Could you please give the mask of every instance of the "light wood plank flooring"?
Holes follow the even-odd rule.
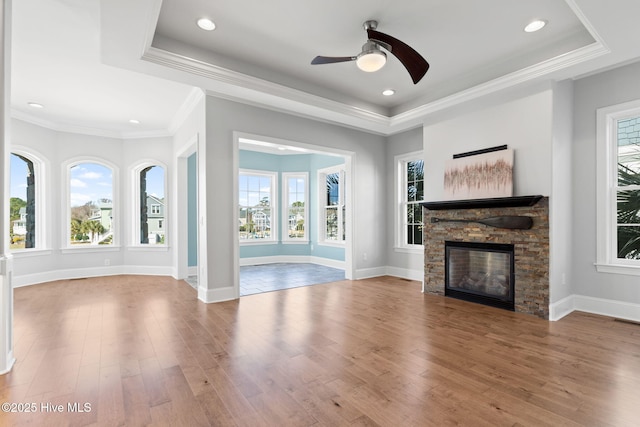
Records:
[[[357,281],[346,281],[243,297],[239,300],[207,305],[196,300],[196,291],[184,282],[162,277],[120,276],[55,282],[15,289],[15,350],[17,362],[11,373],[0,377],[0,402],[35,403],[36,413],[0,413],[0,426],[126,425],[185,426],[227,425],[232,426],[452,426],[640,426],[640,326],[577,312],[552,323],[530,316],[420,293],[419,283],[389,277]],[[90,411],[69,413],[68,404],[90,405]],[[63,405],[63,413],[47,412],[43,409]]]

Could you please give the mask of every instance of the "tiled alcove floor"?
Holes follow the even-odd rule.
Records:
[[[250,295],[260,293],[311,285],[345,280],[344,270],[309,263],[276,263],[270,264],[247,266],[240,267],[240,296]],[[189,276],[186,280],[192,287],[197,288],[197,276]]]

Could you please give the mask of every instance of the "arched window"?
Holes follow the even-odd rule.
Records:
[[[34,160],[28,154],[19,152],[12,152],[10,162],[10,250],[32,249],[41,246],[39,229],[40,223],[37,208],[40,204],[37,198],[41,191],[36,189],[38,185],[36,178],[39,171],[40,162]]]
[[[136,207],[133,224],[136,224],[137,233],[134,244],[147,245],[162,245],[166,244],[167,215],[166,196],[166,179],[165,168],[158,164],[148,162],[134,168],[135,202]]]
[[[114,169],[99,162],[87,161],[71,163],[68,168],[69,221],[68,238],[69,245],[73,247],[88,247],[96,245],[114,245],[115,218],[114,211]]]

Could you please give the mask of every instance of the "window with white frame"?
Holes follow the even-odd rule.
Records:
[[[598,232],[597,267],[598,271],[640,275],[640,100],[633,102],[599,109],[597,113],[597,174],[598,180],[597,187],[598,211],[597,226]]]
[[[109,166],[96,162],[89,161],[70,164],[68,168],[68,193],[69,197],[68,216],[69,220],[68,237],[69,245],[73,247],[88,247],[100,245],[113,245],[114,239],[113,171]]]
[[[278,241],[276,221],[276,207],[277,195],[276,191],[277,173],[268,171],[243,170],[239,174],[239,222],[238,227],[240,243]]]
[[[346,178],[344,166],[338,166],[319,170],[319,180],[318,178],[320,200],[319,243],[344,243],[346,238],[346,215],[345,198]]]
[[[133,182],[135,187],[134,222],[137,231],[134,244],[147,245],[166,245],[166,234],[163,224],[166,218],[167,209],[166,202],[166,185],[165,168],[162,166],[153,162],[146,162],[133,169]]]
[[[44,183],[43,174],[43,162],[30,152],[18,150],[10,154],[10,216],[9,220],[10,250],[15,251],[43,248],[45,246],[43,230],[44,226],[43,217],[43,192],[42,187]]]
[[[424,199],[424,161],[422,158],[422,152],[414,152],[395,157],[396,171],[396,193],[397,197],[396,228],[396,247],[401,248],[422,248],[423,214],[421,203]]]
[[[282,239],[283,243],[308,242],[308,173],[282,173],[283,220],[283,234]]]

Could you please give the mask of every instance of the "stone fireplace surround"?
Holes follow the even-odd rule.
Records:
[[[423,202],[424,219],[423,239],[424,247],[424,292],[444,296],[445,268],[445,241],[514,244],[515,276],[515,311],[530,314],[549,320],[549,197],[528,196],[523,198],[480,199],[476,201],[470,200],[447,202]],[[477,223],[439,222],[432,223],[430,218],[435,217],[443,219],[481,219],[503,215],[530,216],[533,220],[533,228],[526,230],[496,228]]]

